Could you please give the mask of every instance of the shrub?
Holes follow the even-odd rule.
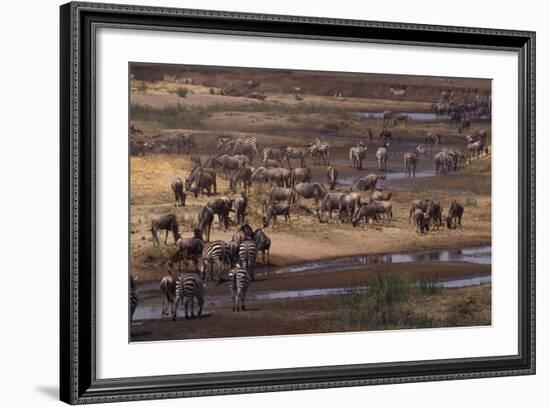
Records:
[[[189,90],[187,88],[183,87],[176,89],[176,94],[180,97],[185,98],[189,92]]]

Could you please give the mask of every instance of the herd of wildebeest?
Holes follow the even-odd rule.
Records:
[[[325,225],[334,221],[350,224],[354,227],[372,223],[383,224],[393,218],[391,192],[383,191],[378,181],[385,178],[392,139],[391,127],[397,123],[394,114],[384,114],[384,126],[379,135],[382,144],[375,153],[379,172],[360,177],[345,191],[337,192],[338,171],[330,162],[330,144],[318,138],[304,146],[265,146],[260,153],[257,138],[218,137],[217,143],[218,155],[209,157],[204,163],[197,154],[195,135],[191,132],[182,132],[173,136],[173,145],[178,152],[188,154],[194,166],[186,178],[176,177],[168,187],[173,191],[176,206],[184,207],[189,195],[197,199],[199,195],[213,197],[196,213],[197,225],[193,230],[193,237],[184,238],[180,235],[177,215],[173,213],[156,216],[150,221],[153,244],[159,244],[158,232],[165,231],[164,242],[167,245],[169,233],[173,236],[175,250],[167,261],[170,267],[169,274],[162,279],[160,286],[163,300],[162,315],[167,315],[169,305],[171,317],[175,320],[179,303],[185,307],[185,318],[194,317],[194,298],[198,304],[197,316],[201,316],[207,281],[228,282],[234,311],[245,310],[246,291],[255,277],[254,272],[258,253],[262,254],[262,262],[268,266],[271,240],[265,230],[277,223],[279,218],[290,224],[293,217],[312,216]],[[408,215],[418,233],[423,233],[432,228],[437,230],[445,223],[450,230],[462,225],[463,205],[453,198],[444,217],[442,202],[426,199],[417,199],[412,202]],[[465,138],[465,148],[442,148],[433,156],[436,173],[459,171],[472,160],[489,153],[487,131],[468,132]],[[406,177],[415,177],[417,162],[441,143],[441,134],[429,132],[422,143],[403,155]],[[367,156],[367,144],[372,140],[372,131],[367,136],[349,149],[350,167],[362,170]],[[235,225],[236,231],[230,241],[211,240],[211,229],[216,216],[220,227],[226,230]],[[249,208],[250,189],[261,184],[265,192],[259,208]],[[310,165],[327,167],[326,184],[313,180]],[[252,209],[262,213],[262,226],[254,229],[247,222],[247,212]],[[130,320],[139,302],[132,276],[130,282]],[[146,155],[145,143],[137,143],[131,138],[131,155]],[[229,190],[218,197],[217,177],[223,177],[229,181]],[[189,261],[193,263],[193,272],[180,273],[181,263]],[[313,201],[313,210],[297,210],[304,201]],[[131,126],[132,135],[139,134],[140,130]],[[254,160],[260,160],[260,166],[253,167]]]

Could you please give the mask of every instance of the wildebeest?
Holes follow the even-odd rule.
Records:
[[[266,168],[264,167],[259,167],[255,169],[254,170],[251,175],[251,182],[264,183],[268,183],[269,181],[269,175]]]
[[[171,188],[174,193],[176,203],[175,206],[185,206],[186,196],[185,192],[184,191],[184,185],[183,181],[179,178],[175,178],[172,182],[171,184]]]
[[[268,193],[267,192],[265,203],[264,203],[266,207],[275,202],[279,202],[286,201],[289,205],[293,205],[295,201],[295,194],[294,190],[290,188],[278,187],[272,187]]]
[[[265,265],[265,255],[267,251],[267,265],[270,265],[270,252],[271,240],[263,230],[260,228],[254,231],[252,235],[252,239],[256,242],[257,251],[262,253],[262,261]]]
[[[408,115],[404,113],[400,113],[398,114],[394,114],[393,119],[394,126],[398,124],[398,122],[402,122],[404,123],[404,127],[407,127],[408,120],[412,120],[411,116]]]
[[[392,193],[393,192],[389,192],[385,193],[379,190],[373,191],[369,198],[369,203],[373,203],[375,201],[387,201],[391,199]]]
[[[392,140],[392,134],[391,130],[390,130],[385,127],[383,128],[382,128],[379,134],[379,138],[385,143],[387,143]]]
[[[376,157],[378,164],[379,170],[382,171],[387,171],[387,167],[388,151],[389,144],[384,143],[383,147],[378,148],[376,152]]]
[[[241,137],[234,140],[230,137],[219,137],[217,144],[217,149],[224,151],[225,154],[234,155],[242,155],[247,157],[249,163],[252,163],[254,158],[258,156],[257,143],[257,137],[241,138]]]
[[[185,182],[185,190],[190,191],[196,183],[199,174],[202,172],[209,174],[213,179],[214,193],[217,193],[216,188],[216,181],[217,175],[215,169],[211,168],[204,167],[200,165],[196,165],[191,171],[188,177]]]
[[[208,196],[212,195],[212,188],[216,194],[216,178],[208,173],[203,171],[199,171],[195,177],[194,185],[189,189],[194,195],[197,199],[199,192],[204,196],[205,190]]]
[[[383,127],[390,126],[392,126],[393,122],[393,112],[388,110],[386,111],[384,111],[382,115],[383,117],[383,121],[382,123]]]
[[[262,161],[268,160],[271,159],[280,163],[283,159],[285,156],[287,146],[282,146],[280,147],[265,147],[263,150],[262,157]]]
[[[363,147],[362,145],[359,145],[355,147],[351,147],[349,151],[350,167],[352,168],[362,170],[363,160],[366,160],[367,152],[367,147]]]
[[[460,204],[454,199],[453,199],[450,206],[446,220],[447,226],[449,229],[458,227],[456,225],[462,226],[461,220],[464,212],[464,207]]]
[[[297,183],[304,182],[310,182],[312,178],[312,176],[310,168],[306,166],[307,167],[302,167],[293,169],[291,172],[291,187],[293,188]]]
[[[206,241],[210,240],[211,225],[212,225],[214,218],[214,213],[212,209],[207,206],[203,206],[199,212],[198,219],[198,227],[197,227],[201,237],[204,237],[204,233],[206,232]]]
[[[234,206],[236,221],[239,224],[243,224],[245,221],[247,205],[248,205],[248,198],[246,193],[242,192],[241,194],[237,196],[234,200]]]
[[[242,155],[247,157],[250,163],[253,163],[254,158],[258,156],[258,152],[255,145],[248,143],[242,143],[236,142],[233,146],[229,153],[233,156]]]
[[[384,201],[376,200],[371,203],[376,207],[376,208],[379,214],[383,214],[388,218],[393,218],[392,205],[393,204],[389,201]]]
[[[373,223],[375,222],[379,222],[378,213],[377,207],[372,204],[363,204],[355,213],[353,217],[352,223],[353,227],[357,227],[363,220],[363,225],[369,223],[369,219],[372,219]]]
[[[242,166],[248,165],[250,163],[249,159],[245,156],[241,155],[231,156],[227,154],[224,154],[219,156],[210,158],[205,162],[205,167],[216,168],[222,168],[224,172],[226,179],[228,179],[233,171],[235,171]]]
[[[238,169],[233,175],[230,180],[230,189],[235,193],[238,186],[240,182],[245,192],[249,192],[250,187],[251,183],[252,169],[248,166],[243,166]]]
[[[262,160],[262,166],[266,168],[280,167],[281,165],[280,161],[272,159],[266,159]]]
[[[229,215],[231,210],[233,206],[233,200],[227,196],[223,196],[223,197],[215,199],[214,201],[210,201],[206,204],[213,212],[213,213],[218,215],[218,220],[220,228],[222,227],[227,230],[229,223]]]
[[[329,166],[327,170],[328,185],[329,185],[330,190],[334,190],[335,186],[337,182],[338,174],[338,172],[335,167],[331,166]]]
[[[465,117],[461,119],[460,120],[458,124],[458,132],[461,133],[465,131],[469,131],[469,130],[471,126],[471,119],[469,118],[465,118]]]
[[[319,201],[323,199],[327,192],[323,185],[318,182],[311,182],[307,183],[299,183],[293,188],[296,194],[296,203],[300,198],[309,199],[315,199],[315,205],[318,206]]]
[[[321,223],[324,223],[323,218],[325,213],[328,212],[329,216],[329,223],[332,216],[332,212],[335,210],[339,210],[340,204],[340,200],[344,193],[336,192],[330,192],[325,195],[321,202],[319,209],[316,213],[318,218]]]
[[[424,200],[416,199],[412,201],[411,206],[409,213],[409,224],[410,222],[413,214],[416,209],[420,209],[423,211],[421,212],[426,212],[431,201],[432,200],[426,199]]]
[[[240,246],[241,242],[248,239],[252,239],[253,235],[253,231],[249,224],[244,224],[239,227],[239,228],[236,233],[232,236],[232,241],[236,243],[237,247]]]
[[[133,141],[133,139],[130,143],[130,154],[133,156],[145,156],[147,152],[151,151],[151,145],[148,143],[141,141]]]
[[[376,189],[376,186],[379,179],[385,179],[385,175],[370,174],[366,176],[359,179],[352,185],[351,190],[356,191],[363,191],[370,190],[372,191]]]
[[[195,235],[193,238],[179,239],[177,243],[177,248],[175,254],[171,258],[168,264],[171,267],[173,267],[174,263],[178,263],[178,271],[181,267],[181,262],[184,261],[191,260],[194,265],[195,271],[198,271],[198,262],[202,254],[205,243],[199,236]]]
[[[271,204],[267,206],[265,215],[263,218],[263,223],[264,227],[268,227],[272,219],[274,224],[278,223],[277,222],[277,216],[285,216],[285,222],[290,222],[290,205],[287,203],[274,203],[276,204]]]
[[[356,209],[356,201],[355,196],[348,193],[344,193],[339,200],[338,215],[339,220],[344,223],[351,223],[354,214]]]
[[[265,171],[267,172],[269,182],[275,185],[281,187],[290,187],[291,179],[291,173],[288,169],[284,168],[269,168]]]
[[[426,215],[428,219],[428,222],[433,222],[433,224],[438,230],[441,225],[442,225],[442,208],[440,204],[440,202],[430,201],[428,207],[426,211]]]
[[[417,208],[412,213],[412,218],[416,227],[416,230],[420,232],[420,233],[424,233],[424,231],[429,231],[429,220],[426,213],[421,210],[423,209]]]
[[[178,231],[178,224],[176,215],[172,214],[168,214],[164,215],[160,215],[153,218],[151,222],[151,230],[152,236],[154,241],[159,245],[159,241],[157,236],[158,230],[166,230],[165,236],[164,243],[167,244],[167,240],[168,234],[171,230],[174,240],[174,244],[179,239],[180,235]]]

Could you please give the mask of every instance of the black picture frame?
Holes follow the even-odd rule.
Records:
[[[535,32],[305,17],[235,13],[229,12],[73,2],[60,6],[60,148],[61,160],[60,233],[60,397],[62,401],[73,404],[198,396],[380,384],[534,374],[535,370]],[[519,212],[519,287],[519,352],[515,355],[360,365],[314,367],[148,377],[96,379],[95,316],[95,125],[94,121],[95,103],[94,37],[96,27],[115,26],[135,30],[169,30],[258,36],[332,40],[515,51],[519,58],[519,188],[518,192]]]

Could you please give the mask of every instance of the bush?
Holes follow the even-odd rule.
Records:
[[[183,87],[182,88],[178,88],[176,91],[176,94],[180,97],[185,98],[189,92],[189,90],[187,88]]]
[[[471,206],[476,207],[477,205],[477,200],[474,198],[470,196],[466,197],[465,206]]]

